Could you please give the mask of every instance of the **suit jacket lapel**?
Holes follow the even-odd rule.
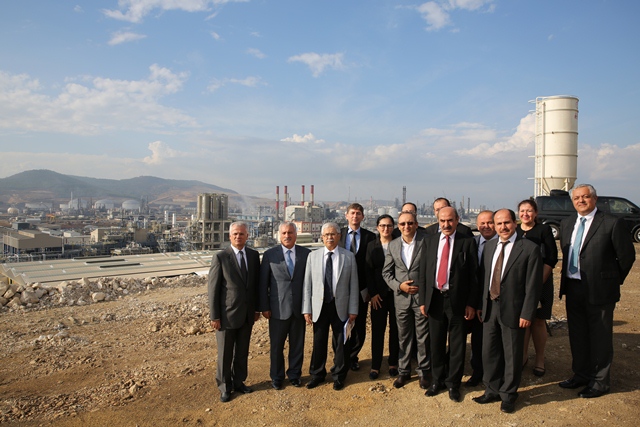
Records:
[[[587,234],[584,238],[582,245],[582,249],[583,248],[587,245],[590,240],[594,235],[599,227],[602,223],[603,219],[603,215],[599,214],[602,211],[597,211],[593,218],[592,223],[589,228],[589,230]]]
[[[503,279],[506,276],[518,257],[519,257],[523,250],[522,247],[522,238],[516,238],[513,247],[507,260],[507,263],[503,270],[502,275]]]
[[[416,231],[416,235],[414,237],[414,249],[412,255],[411,261],[408,268],[412,268],[414,265],[414,261],[417,260],[420,254],[419,253],[421,249],[422,245],[422,240],[418,238],[418,234]],[[402,245],[401,247],[401,252],[402,250]]]

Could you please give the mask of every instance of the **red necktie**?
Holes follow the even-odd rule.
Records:
[[[437,276],[437,285],[439,290],[442,290],[443,286],[447,283],[449,256],[450,249],[449,240],[449,236],[445,236],[445,244],[444,244],[440,259],[440,263]]]

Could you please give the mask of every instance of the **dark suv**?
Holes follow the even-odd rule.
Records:
[[[550,196],[540,196],[535,199],[538,206],[538,218],[542,223],[547,224],[551,227],[555,238],[559,238],[560,228],[560,221],[576,212],[568,192],[559,190],[552,190]],[[640,208],[625,198],[608,196],[598,196],[596,204],[597,208],[602,211],[624,219],[636,242],[640,242]]]

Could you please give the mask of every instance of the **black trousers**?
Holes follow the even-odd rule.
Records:
[[[333,381],[337,380],[344,381],[349,368],[346,362],[349,360],[350,348],[351,339],[344,343],[344,323],[339,317],[336,310],[335,300],[323,305],[322,310],[318,319],[313,325],[313,347],[310,366],[310,373],[313,378],[324,380],[326,376],[327,345],[330,327],[332,332],[332,349],[334,353],[333,366],[331,370]]]
[[[429,310],[429,329],[430,333],[432,373],[434,383],[445,384],[447,388],[459,388],[463,374],[466,348],[466,332],[464,315],[454,314],[450,298],[438,290],[434,290],[431,304]],[[447,337],[449,345],[449,350],[447,355]]]
[[[465,321],[468,334],[471,333],[471,353],[470,364],[474,374],[482,378],[483,374],[482,353],[483,325],[477,315],[473,319]]]
[[[364,301],[359,294],[359,304],[358,315],[355,321],[354,327],[351,333],[350,344],[351,345],[350,358],[350,362],[358,362],[359,358],[358,357],[359,353],[363,347],[366,336],[366,322],[369,303]]]
[[[387,319],[389,326],[389,333],[388,346],[389,350],[388,363],[389,366],[398,366],[399,349],[398,330],[395,310],[394,299],[392,293],[387,293],[381,303],[381,308],[375,309],[371,305],[371,348],[372,358],[371,369],[379,371],[382,363],[384,348],[384,341],[387,325]]]
[[[285,368],[284,347],[288,336],[289,340],[288,367],[286,374],[289,379],[300,379],[302,371],[306,323],[303,317],[298,318],[292,315],[289,319],[283,320],[272,318],[269,319],[270,353],[270,375],[271,379],[280,381],[284,380],[285,374]]]
[[[572,369],[576,377],[587,382],[590,387],[602,391],[610,391],[610,372],[613,356],[613,315],[615,307],[615,303],[596,305],[589,303],[588,291],[580,280],[569,279],[567,284],[566,307],[570,346],[572,354]]]

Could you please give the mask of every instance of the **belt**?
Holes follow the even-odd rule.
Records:
[[[444,297],[449,297],[449,290],[439,290],[440,294]]]

